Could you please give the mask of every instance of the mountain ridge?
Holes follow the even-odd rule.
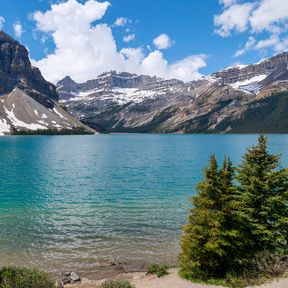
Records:
[[[288,90],[288,72],[287,68],[288,58],[288,53],[284,52],[255,64],[230,67],[214,73],[207,77],[185,83],[176,79],[168,80],[156,77],[126,73],[126,80],[120,85],[108,78],[122,77],[123,73],[113,71],[100,74],[97,78],[81,83],[77,83],[70,78],[74,84],[72,91],[62,82],[58,82],[57,87],[61,102],[75,117],[91,127],[100,127],[102,131],[111,132],[132,132],[183,133],[232,133],[234,124],[244,117],[249,103],[282,91]],[[123,85],[133,79],[135,85]],[[141,78],[146,77],[146,82],[134,81]]]
[[[286,116],[286,93],[288,89],[288,52],[284,52],[255,64],[233,66],[213,73],[209,76],[188,82],[184,82],[177,79],[165,79],[160,77],[113,71],[105,72],[93,79],[78,83],[68,76],[58,82],[56,86],[45,80],[40,71],[31,65],[26,48],[4,32],[0,30],[0,96],[0,134],[8,134],[16,131],[55,130],[53,131],[80,129],[92,133],[96,130],[101,132],[162,133],[232,133],[236,131],[246,132],[240,127],[249,127],[248,132],[258,132],[266,130],[261,125],[274,126],[268,124],[267,119],[273,119],[278,122],[277,131],[288,132],[288,128],[285,124]],[[262,121],[249,112],[255,111],[263,117]],[[276,111],[281,111],[281,119],[276,116]],[[252,121],[258,121],[260,125],[253,125]]]

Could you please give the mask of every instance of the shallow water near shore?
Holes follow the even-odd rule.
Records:
[[[235,164],[239,163],[246,148],[256,143],[258,135],[126,135],[67,136],[34,136],[0,137],[0,265],[22,265],[41,268],[57,274],[71,269],[86,277],[93,279],[106,277],[116,272],[117,267],[111,267],[110,262],[116,259],[128,270],[141,270],[146,264],[151,262],[176,264],[182,225],[186,222],[190,206],[189,199],[195,192],[195,184],[202,178],[202,170],[213,152],[221,161],[225,155],[229,156]],[[282,154],[282,165],[288,165],[288,135],[270,135],[269,140],[269,151]]]

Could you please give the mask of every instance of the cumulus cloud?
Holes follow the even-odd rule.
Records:
[[[167,34],[162,34],[158,36],[158,37],[153,40],[153,43],[157,49],[166,49],[172,46],[173,42]]]
[[[288,1],[278,0],[262,0],[255,10],[253,12],[249,20],[251,24],[252,29],[256,32],[261,32],[264,30],[271,31],[275,30],[281,31],[281,27],[286,28],[288,17]]]
[[[163,53],[158,50],[152,51],[146,54],[142,48],[134,48],[128,47],[119,51],[118,49],[110,27],[104,23],[99,22],[105,14],[110,4],[109,2],[99,2],[95,0],[89,0],[84,3],[80,3],[75,0],[69,0],[67,1],[52,5],[48,11],[44,12],[37,11],[33,13],[33,18],[36,22],[36,28],[40,34],[51,36],[55,44],[55,51],[44,58],[37,61],[32,60],[33,65],[39,67],[46,78],[53,82],[61,79],[68,74],[77,81],[84,81],[95,77],[104,71],[110,70],[125,71],[141,74],[155,75],[168,78],[179,78],[185,81],[191,80],[200,76],[198,70],[206,65],[206,55],[193,55],[175,63],[169,63],[164,57]]]
[[[2,30],[5,23],[5,18],[1,16],[0,17],[0,30]]]
[[[121,17],[120,17],[116,19],[114,25],[117,26],[123,26],[127,24],[127,18]]]
[[[277,53],[283,52],[284,51],[288,51],[288,37],[286,38],[285,38],[278,42],[274,49]]]
[[[15,22],[13,25],[14,33],[16,37],[20,38],[22,35],[24,31],[22,26],[20,22]]]
[[[223,11],[223,13],[214,17],[214,24],[218,27],[215,32],[221,36],[224,37],[230,36],[232,31],[241,32],[247,30],[249,17],[251,12],[254,6],[250,3],[245,3],[243,4],[237,4],[227,7],[228,8]]]
[[[247,51],[251,49],[255,45],[256,41],[254,37],[249,37],[249,39],[248,40],[243,48],[236,51],[234,56],[237,57],[241,56],[242,55]]]
[[[260,40],[256,43],[255,48],[258,49],[262,49],[264,48],[276,46],[279,42],[280,41],[278,37],[274,35],[272,35],[272,36],[266,39]]]
[[[125,36],[124,35],[123,40],[124,42],[128,43],[134,40],[135,40],[136,35],[134,34],[130,34]]]
[[[231,6],[231,5],[236,3],[236,0],[220,0],[220,4],[224,5],[226,7]]]
[[[275,52],[282,52],[287,49],[288,15],[288,1],[278,0],[253,0],[252,2],[247,0],[243,2],[238,0],[220,0],[220,2],[223,6],[223,10],[221,14],[214,16],[214,23],[216,27],[215,32],[221,36],[226,37],[236,33],[247,32],[254,36],[250,36],[243,48],[236,51],[235,56],[239,56],[251,49],[260,50],[268,48],[273,48]],[[261,39],[256,40],[256,36]],[[266,38],[262,38],[267,34]]]

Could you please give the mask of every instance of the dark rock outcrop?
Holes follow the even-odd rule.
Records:
[[[27,49],[17,41],[2,31],[0,31],[0,95],[9,93],[16,87],[20,88],[37,101],[45,105],[47,98],[54,100],[58,100],[58,95],[56,91],[56,87],[51,83],[47,82],[43,77],[39,69],[31,66]]]

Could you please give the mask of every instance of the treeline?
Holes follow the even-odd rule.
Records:
[[[55,129],[47,129],[27,130],[22,130],[12,129],[12,135],[88,135],[95,134],[83,128],[79,127],[76,127],[72,129],[63,129],[59,130]]]
[[[184,233],[181,244],[182,250],[179,257],[181,276],[193,280],[224,279],[225,283],[237,287],[253,284],[254,280],[264,276],[272,277],[283,274],[288,268],[288,244],[288,170],[280,167],[280,157],[269,153],[267,147],[267,138],[260,135],[257,145],[247,150],[239,167],[235,168],[230,160],[226,158],[220,168],[214,155],[211,157],[209,167],[205,168],[203,181],[197,185],[197,195],[192,198],[193,207],[190,214],[188,223],[184,228]]]
[[[223,125],[225,127],[231,125],[232,129],[229,133],[269,133],[273,134],[278,133],[288,133],[288,123],[287,119],[288,103],[288,91],[282,91],[284,92],[274,93],[268,97],[264,97],[257,100],[251,102],[246,106],[246,110],[241,118],[242,119],[235,120],[231,123],[224,120],[222,124],[218,128],[223,129]]]

